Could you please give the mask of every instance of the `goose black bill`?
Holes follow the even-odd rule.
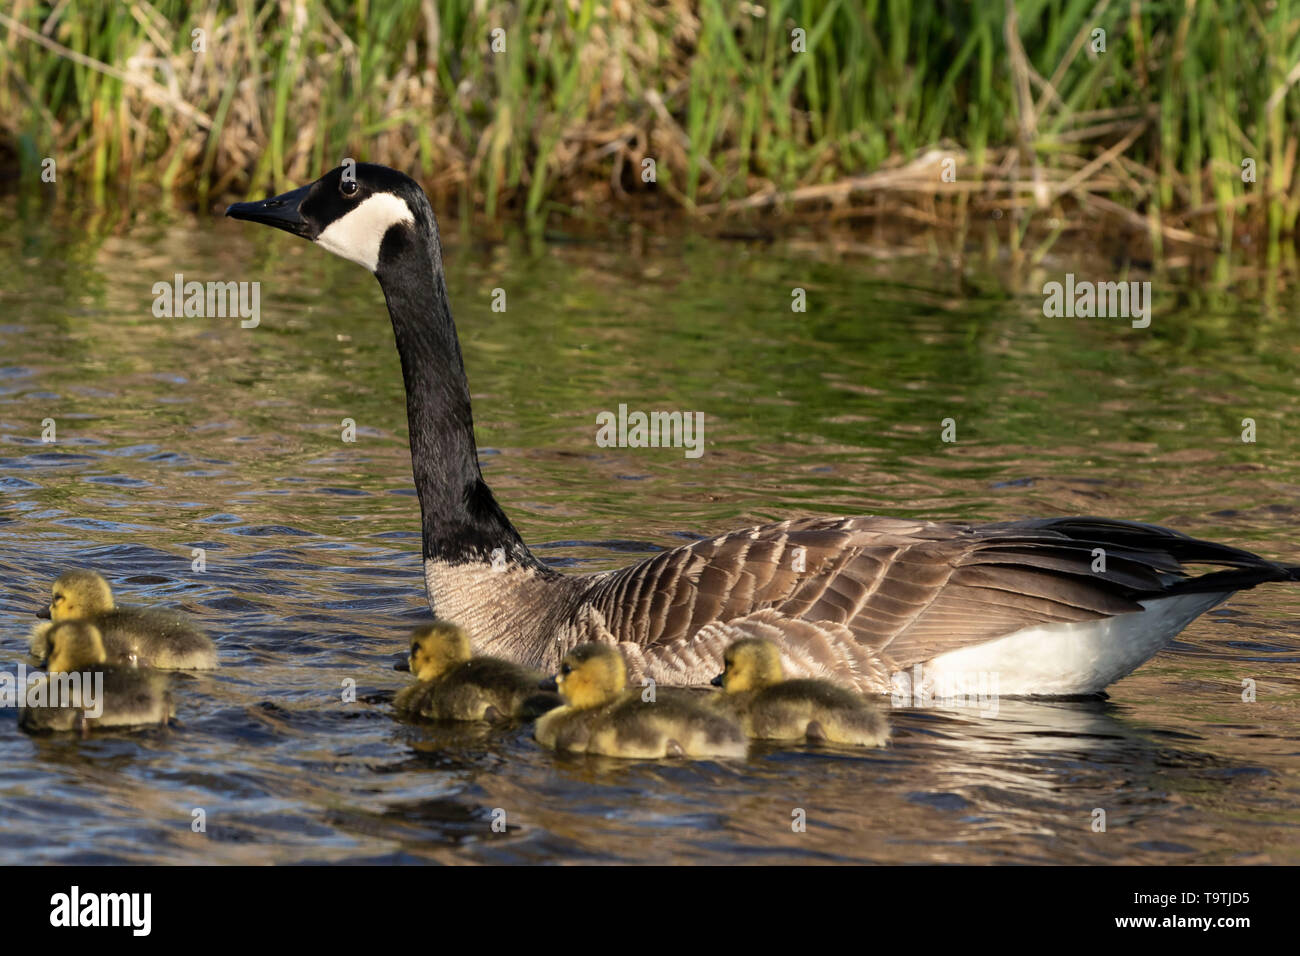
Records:
[[[277,196],[258,201],[236,203],[229,206],[226,211],[227,217],[254,222],[278,228],[304,238],[314,239],[314,229],[301,213],[301,206],[311,188],[310,184]]]

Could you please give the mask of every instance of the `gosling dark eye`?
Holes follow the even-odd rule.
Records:
[[[359,187],[355,180],[343,179],[340,183],[340,192],[346,197],[353,197],[357,192]]]
[[[566,664],[561,666],[560,671],[562,675],[568,675],[571,671],[571,667]]]

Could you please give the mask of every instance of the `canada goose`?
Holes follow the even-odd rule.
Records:
[[[409,668],[417,683],[402,690],[395,699],[395,708],[405,717],[463,721],[496,720],[514,717],[531,719],[561,704],[558,696],[538,689],[544,674],[498,658],[472,656],[469,635],[457,624],[447,621],[436,621],[415,630],[412,635]]]
[[[746,737],[731,719],[691,699],[690,692],[656,688],[653,698],[646,700],[639,689],[626,690],[626,668],[621,652],[609,644],[584,644],[566,654],[554,679],[565,705],[541,716],[536,723],[535,740],[551,749],[636,759],[657,759],[670,756],[709,757],[741,757],[747,753]]]
[[[830,682],[810,679],[785,680],[779,646],[765,638],[744,638],[730,645],[724,653],[724,671],[711,681],[724,692],[712,697],[710,703],[734,717],[748,736],[759,739],[804,739],[873,747],[882,745],[889,737],[888,724],[880,710],[857,694]]]
[[[27,690],[26,701],[40,701],[35,706],[24,706],[19,713],[19,727],[29,731],[60,731],[79,730],[84,734],[94,727],[116,727],[166,723],[175,714],[165,676],[147,671],[109,665],[102,635],[97,627],[84,621],[68,621],[53,625],[46,634],[49,651],[48,674],[36,679],[42,686]]]
[[[87,570],[75,570],[62,573],[53,584],[50,604],[35,613],[48,621],[35,625],[30,638],[31,653],[39,660],[44,660],[48,649],[48,633],[53,626],[63,621],[82,620],[94,624],[100,631],[110,664],[181,670],[211,669],[217,667],[217,653],[212,641],[175,612],[116,606],[110,586],[98,572]]]
[[[1079,695],[1099,692],[1155,654],[1189,622],[1238,591],[1264,582],[1297,580],[1297,569],[1157,526],[1100,518],[1054,518],[975,525],[868,516],[798,518],[696,541],[611,572],[566,576],[536,559],[498,505],[479,470],[467,381],[444,278],[438,229],[430,203],[417,182],[383,165],[357,164],[334,169],[315,182],[268,200],[231,205],[226,215],[290,231],[373,271],[386,298],[405,384],[415,486],[421,505],[424,567],[431,609],[470,628],[485,652],[551,671],[565,651],[590,640],[619,645],[635,678],[647,675],[661,684],[704,684],[716,673],[725,646],[743,636],[765,636],[779,643],[792,676],[831,676],[862,691],[887,692],[894,677],[940,685],[973,674],[996,674],[1001,695]],[[1193,578],[1186,565],[1225,568]]]

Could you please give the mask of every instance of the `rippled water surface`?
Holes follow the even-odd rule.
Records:
[[[895,709],[895,742],[882,752],[758,746],[745,762],[624,762],[553,756],[533,744],[528,728],[450,730],[397,723],[390,702],[407,677],[393,670],[410,627],[426,615],[399,366],[378,285],[362,270],[282,234],[215,219],[104,230],[7,214],[0,218],[0,666],[14,674],[26,659],[26,634],[54,576],[71,565],[101,568],[125,601],[183,608],[219,639],[221,671],[175,681],[180,715],[171,728],[79,738],[26,736],[0,711],[0,860],[71,862],[1259,862],[1300,863],[1300,589],[1261,587],[1203,618],[1101,701],[1001,701],[996,712]],[[1151,329],[1112,320],[1043,319],[1040,298],[1008,295],[980,271],[929,259],[824,258],[798,248],[695,240],[485,244],[448,236],[448,277],[471,381],[485,474],[518,527],[546,560],[569,569],[606,569],[694,537],[804,513],[870,513],[973,519],[1084,513],[1149,520],[1300,562],[1300,339],[1293,304],[1244,294],[1210,296],[1159,280]],[[156,319],[151,288],[179,272],[193,280],[261,280],[261,326],[247,331],[234,319]],[[596,447],[595,414],[618,408],[703,411],[707,452]],[[807,290],[808,312],[791,312],[793,288]],[[942,419],[954,419],[957,443],[939,441]],[[1242,443],[1242,419],[1255,419],[1258,441]],[[206,549],[207,572],[191,571],[193,548]],[[357,442],[341,441],[342,419],[355,420]],[[1071,268],[1064,259],[1043,263],[1048,278]],[[43,419],[54,419],[57,442],[42,443]],[[507,311],[492,311],[493,289],[505,289]],[[1106,810],[1106,832],[1093,832],[1094,809]],[[208,831],[190,828],[201,807]]]

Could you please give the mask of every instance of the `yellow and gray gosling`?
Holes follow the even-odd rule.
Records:
[[[504,660],[486,656],[473,656],[468,635],[462,627],[450,621],[437,620],[412,632],[409,667],[417,683],[400,691],[395,700],[395,708],[403,717],[463,721],[488,721],[512,718],[532,719],[561,704],[558,695],[541,690],[538,685],[545,675]]]
[[[874,747],[883,745],[889,737],[888,723],[880,710],[858,694],[826,681],[808,679],[786,680],[778,646],[774,642],[761,638],[744,638],[729,645],[724,655],[725,670],[711,682],[725,691],[710,701],[720,710],[736,718],[747,735],[757,739],[825,741],[842,744]]]
[[[671,756],[706,757],[744,757],[748,744],[740,728],[730,719],[706,707],[684,692],[656,688],[653,701],[645,701],[639,689],[626,690],[626,667],[622,655],[614,646],[592,643],[576,647],[563,658],[555,682],[565,705],[538,718],[535,733],[536,741],[551,749],[636,759],[655,759]]]
[[[167,723],[175,712],[165,676],[147,671],[109,665],[101,633],[94,625],[79,620],[54,624],[46,633],[49,655],[48,674],[35,679],[44,683],[43,689],[26,693],[25,701],[40,700],[39,706],[22,706],[18,718],[19,726],[26,731],[80,731],[84,736],[94,727],[126,727]]]
[[[53,626],[61,622],[78,620],[93,624],[100,631],[109,664],[171,670],[189,670],[210,669],[218,666],[216,648],[211,640],[177,612],[117,606],[107,581],[97,571],[73,570],[61,574],[52,585],[51,605],[38,611],[37,616],[49,619],[33,628],[30,643],[31,653],[39,660],[44,660],[48,652],[48,633]]]

